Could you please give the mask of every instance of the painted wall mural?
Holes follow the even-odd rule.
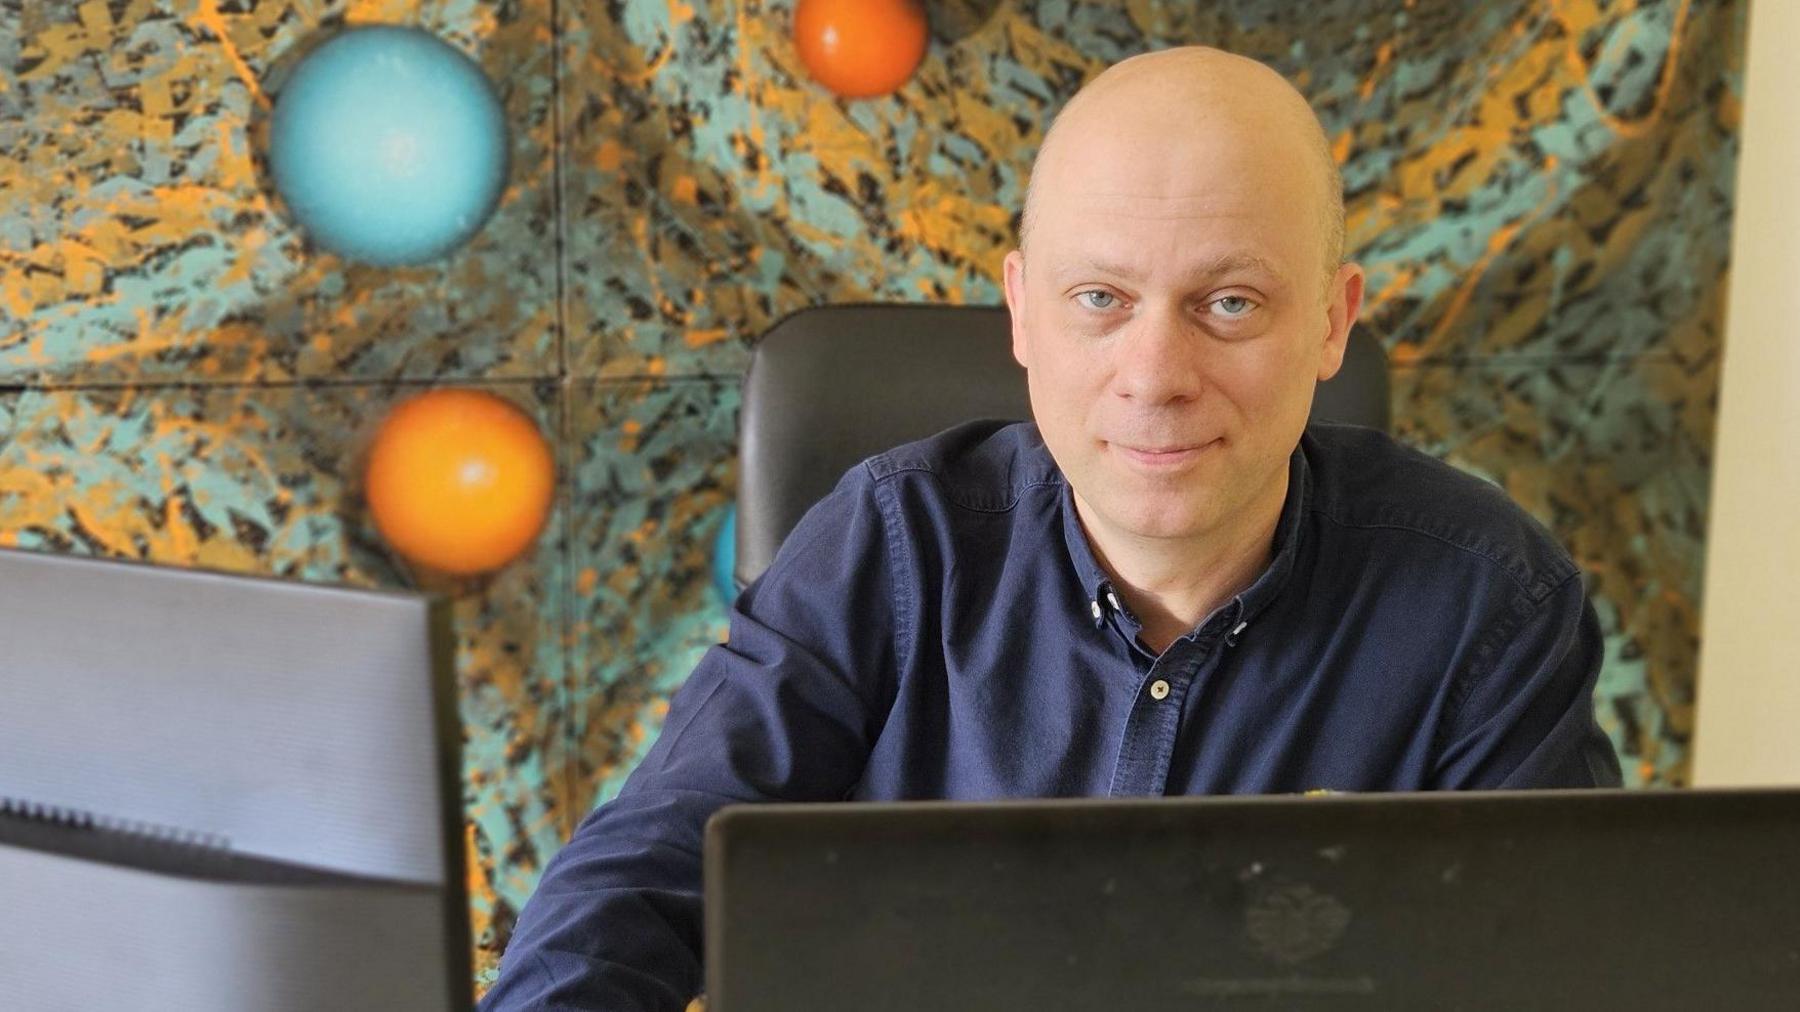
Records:
[[[1119,57],[1174,44],[1208,42],[1271,62],[1319,109],[1347,183],[1349,247],[1371,272],[1365,322],[1392,356],[1397,435],[1503,486],[1563,539],[1588,576],[1608,640],[1597,710],[1635,786],[1685,783],[1747,7],[1745,0],[1224,0],[946,0],[929,4],[933,37],[914,78],[891,97],[845,102],[811,83],[792,43],[790,0],[0,0],[0,544],[448,593],[455,600],[477,976],[489,980],[519,907],[574,822],[617,787],[656,734],[669,694],[724,627],[710,549],[733,490],[737,385],[752,339],[787,311],[848,299],[993,303],[1030,162],[1051,115],[1085,80]],[[508,123],[510,168],[495,214],[467,244],[428,264],[373,268],[313,246],[275,194],[268,158],[271,109],[299,58],[346,25],[418,25],[470,56],[492,82]],[[360,503],[360,462],[385,411],[425,387],[486,389],[520,406],[552,440],[560,483],[548,527],[525,557],[492,575],[451,580],[416,573],[382,544]]]

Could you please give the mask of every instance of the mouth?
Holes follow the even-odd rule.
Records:
[[[1116,442],[1108,444],[1129,461],[1144,467],[1160,469],[1180,467],[1192,463],[1208,451],[1223,444],[1220,438],[1203,443],[1183,445],[1132,446]]]

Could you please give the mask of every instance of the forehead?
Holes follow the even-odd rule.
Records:
[[[1045,175],[1034,194],[1030,257],[1059,267],[1078,268],[1095,263],[1120,266],[1121,272],[1186,274],[1225,261],[1286,277],[1314,268],[1325,236],[1317,184],[1287,158],[1271,157],[1272,149],[1090,146]]]
[[[1033,179],[1032,255],[1039,259],[1101,257],[1115,261],[1213,260],[1225,254],[1257,257],[1289,272],[1313,264],[1325,239],[1323,189],[1315,155],[1280,131],[1257,132],[1222,118],[1191,122],[1178,129],[1122,129],[1116,124],[1072,124],[1081,128],[1058,134]]]

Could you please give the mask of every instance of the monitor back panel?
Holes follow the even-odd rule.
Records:
[[[435,1009],[468,1007],[471,980],[461,838],[459,743],[448,614],[441,600],[158,566],[0,550],[0,907],[0,972],[11,1008]]]
[[[225,845],[239,853],[359,875],[437,885],[462,873],[446,861],[448,829],[459,815],[444,804],[446,764],[455,762],[456,738],[442,726],[443,699],[453,698],[431,600],[415,595],[370,592],[164,567],[0,550],[0,808],[56,813],[146,835]]]
[[[711,823],[707,843],[707,959],[710,1012],[923,1009],[1399,1009],[1792,1008],[1800,995],[1800,792],[1583,792],[892,805],[768,806],[727,809]]]

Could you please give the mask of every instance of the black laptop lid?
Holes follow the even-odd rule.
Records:
[[[706,846],[708,1012],[960,1009],[1655,1009],[1800,1007],[1800,791],[1547,792],[887,805],[755,806],[727,808],[710,823]]]

